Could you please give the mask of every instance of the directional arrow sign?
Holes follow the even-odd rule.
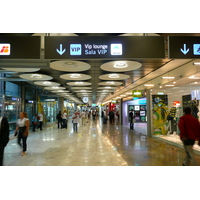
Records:
[[[200,37],[198,36],[169,36],[168,39],[168,57],[171,59],[195,59],[200,58]]]
[[[186,44],[184,44],[184,49],[180,48],[180,49],[185,56],[189,51],[189,47],[187,50],[186,48]]]
[[[57,52],[61,55],[67,50],[65,49],[62,50],[62,44],[60,44],[60,50],[56,49]]]

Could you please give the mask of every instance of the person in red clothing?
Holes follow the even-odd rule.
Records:
[[[190,161],[194,166],[197,166],[198,165],[196,160],[194,157],[193,146],[195,142],[195,141],[200,139],[200,124],[198,120],[191,115],[191,109],[190,107],[186,107],[184,110],[185,115],[181,117],[179,121],[178,126],[180,130],[180,138],[182,141],[183,142],[186,153],[186,156],[184,161],[182,165],[184,166],[188,166],[190,165]]]

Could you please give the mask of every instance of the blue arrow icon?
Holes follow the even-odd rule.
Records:
[[[56,49],[57,52],[61,55],[67,50],[65,49],[62,50],[62,44],[60,44],[60,50]]]
[[[186,44],[184,44],[184,49],[180,48],[180,49],[185,56],[189,51],[189,47],[187,50],[186,48]]]

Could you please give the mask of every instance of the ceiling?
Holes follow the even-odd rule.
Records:
[[[61,75],[68,74],[72,74],[72,71],[69,72],[56,70],[50,67],[50,63],[56,62],[53,60],[49,61],[44,59],[44,49],[41,52],[41,59],[39,60],[0,60],[0,67],[2,72],[6,71],[1,68],[24,68],[28,69],[31,68],[40,68],[40,70],[34,73],[46,75],[51,76],[53,79],[49,81],[55,82],[60,84],[59,87],[65,87],[69,91],[81,102],[82,97],[80,93],[76,92],[75,86],[67,85],[67,83],[72,82],[72,80],[60,78]],[[101,92],[99,91],[104,89],[96,89],[103,86],[98,84],[101,82],[105,82],[105,80],[98,79],[100,76],[108,74],[115,73],[115,72],[108,71],[102,70],[105,69],[106,63],[116,60],[78,60],[88,64],[92,67],[85,68],[85,71],[76,71],[75,73],[88,75],[92,77],[88,80],[84,80],[84,82],[88,82],[92,84],[86,87],[93,88],[88,90],[91,91],[92,95],[89,95],[90,101],[90,105],[98,102],[100,97],[101,101],[110,95],[110,94],[105,94],[105,96],[101,96]],[[124,84],[116,86],[116,91],[119,91],[131,84],[143,78],[152,72],[162,67],[171,61],[170,59],[166,58],[164,59],[134,59],[128,61],[136,61],[142,64],[140,68],[130,71],[123,72],[126,75],[130,76],[128,79],[116,81]],[[124,33],[75,33],[77,37],[86,36],[118,36]],[[160,35],[165,36],[166,46],[167,51],[167,36],[172,35],[177,36],[181,35],[188,36],[200,36],[200,34],[184,33],[157,33],[158,37]],[[9,77],[12,82],[18,83],[20,77],[27,77],[25,76],[21,76],[22,74],[26,74],[29,72],[18,72],[13,74],[9,74]],[[58,95],[48,90],[43,94],[43,86],[37,85],[39,91],[41,96],[43,95],[52,96],[52,95]],[[0,35],[10,35],[10,36],[14,35],[18,36],[19,35],[32,35],[35,33],[13,33],[3,34],[1,33]],[[36,86],[33,80],[26,81],[31,84]],[[112,95],[114,92],[114,90],[110,90]],[[123,73],[119,72],[116,70],[116,73]],[[103,66],[101,70],[101,65],[105,66]],[[68,78],[68,75],[64,76]],[[9,71],[9,69],[6,70]]]

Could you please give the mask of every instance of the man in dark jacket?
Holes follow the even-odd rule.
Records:
[[[3,166],[3,162],[4,150],[5,147],[9,141],[9,125],[7,120],[8,119],[4,117],[0,117],[0,166]]]
[[[58,123],[58,129],[59,127],[59,123],[61,127],[61,130],[63,128],[63,124],[61,111],[59,111],[59,114],[58,112],[56,119],[57,117]]]
[[[130,129],[134,130],[132,129],[134,129],[134,124],[133,120],[134,118],[133,111],[132,109],[129,113],[130,125]]]
[[[180,130],[180,138],[182,141],[183,142],[186,153],[186,156],[183,164],[181,165],[186,166],[187,166],[191,163],[190,162],[195,166],[197,166],[198,165],[196,160],[194,157],[193,146],[195,142],[195,141],[200,139],[200,124],[198,120],[191,115],[191,109],[190,107],[186,107],[184,110],[185,115],[181,117],[179,121],[178,126]]]

